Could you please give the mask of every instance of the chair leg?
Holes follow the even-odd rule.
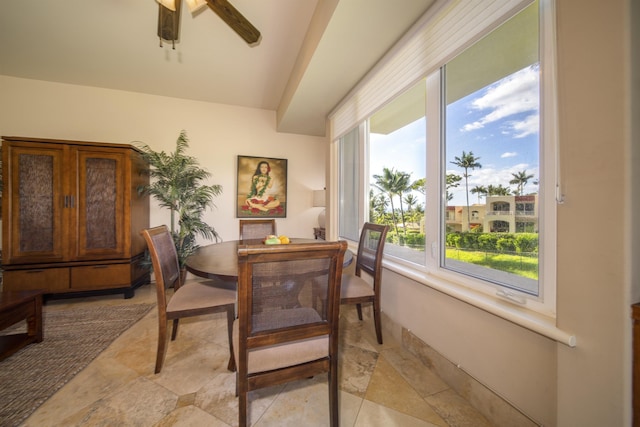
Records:
[[[179,319],[174,319],[173,322],[172,333],[171,338],[172,342],[176,338],[178,330]]]
[[[167,336],[167,327],[166,322],[160,322],[159,326],[158,343],[156,361],[155,370],[155,374],[160,373],[164,360],[166,350]]]
[[[375,328],[377,340],[379,344],[383,344],[383,341],[381,327],[381,320],[380,309],[379,305],[375,300],[373,303],[373,311]]]
[[[363,320],[362,313],[362,308],[360,303],[357,303],[356,305],[358,317],[361,322]]]
[[[248,422],[247,399],[247,390],[239,393],[239,427],[246,427]]]
[[[338,388],[337,367],[337,363],[332,362],[331,361],[332,365],[328,374],[329,398],[330,420],[330,427],[339,427],[339,407]]]
[[[228,364],[228,369],[231,373],[236,371],[236,367],[234,353],[232,333],[233,327],[233,322],[235,319],[235,309],[232,304],[229,308],[228,306],[226,311],[227,315],[228,337],[230,357]]]

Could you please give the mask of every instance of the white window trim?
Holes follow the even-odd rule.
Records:
[[[553,200],[561,201],[557,156],[555,85],[555,23],[554,0],[541,0],[541,79],[544,83],[541,98],[541,138],[546,142],[541,154],[545,186],[540,191],[544,198],[544,238],[541,234],[541,252],[545,255],[540,260],[540,296],[537,300],[514,292],[514,296],[496,293],[496,288],[481,281],[437,267],[439,255],[428,250],[426,268],[386,255],[384,265],[388,269],[534,331],[572,347],[576,345],[576,337],[556,327],[556,295],[555,285],[556,271],[556,206]],[[379,64],[329,116],[331,141],[337,145],[337,136],[363,121],[387,101],[426,75],[431,79],[439,73],[433,73],[456,54],[513,15],[513,9],[521,9],[532,0],[485,1],[463,2],[451,0],[439,0]],[[446,27],[455,32],[458,38],[453,41],[448,37],[445,47],[441,42]],[[439,182],[439,172],[427,169],[427,182]],[[428,138],[433,138],[432,132],[439,132],[433,125],[433,117],[429,116]],[[433,245],[433,236],[439,236],[439,230],[427,229],[429,243]],[[332,165],[337,164],[338,146],[332,149]],[[332,182],[338,182],[337,167],[331,167]],[[438,204],[430,203],[431,209],[437,209],[437,218],[441,213]],[[441,159],[440,154],[428,151],[428,157]],[[445,197],[439,188],[434,197]],[[337,219],[337,205],[333,203],[334,215]],[[430,89],[427,103],[434,98]],[[430,54],[431,50],[439,50],[438,55]],[[469,32],[468,28],[475,28],[475,33]],[[439,48],[429,50],[426,46]],[[433,80],[428,85],[437,85]],[[435,214],[428,210],[427,215]]]

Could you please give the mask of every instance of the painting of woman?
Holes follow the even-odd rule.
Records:
[[[259,158],[244,156],[238,156],[238,217],[286,217],[286,159]]]

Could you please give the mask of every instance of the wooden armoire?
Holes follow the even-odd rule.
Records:
[[[136,287],[149,281],[149,271],[140,266],[146,246],[139,231],[149,226],[149,196],[138,194],[138,187],[148,182],[147,166],[136,149],[130,145],[14,137],[2,137],[2,171],[3,183],[2,206],[2,265],[4,290],[44,289],[45,294],[67,294],[91,291],[108,292],[123,292],[126,299],[132,297]]]

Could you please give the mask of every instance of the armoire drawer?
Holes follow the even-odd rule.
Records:
[[[3,272],[3,290],[8,291],[31,290],[42,289],[48,292],[63,292],[69,290],[69,268],[49,268],[45,269],[17,270],[8,270]]]
[[[99,265],[76,267],[71,267],[71,288],[75,290],[81,290],[103,288],[114,288],[130,286],[131,280],[130,264],[111,264],[109,265]]]

